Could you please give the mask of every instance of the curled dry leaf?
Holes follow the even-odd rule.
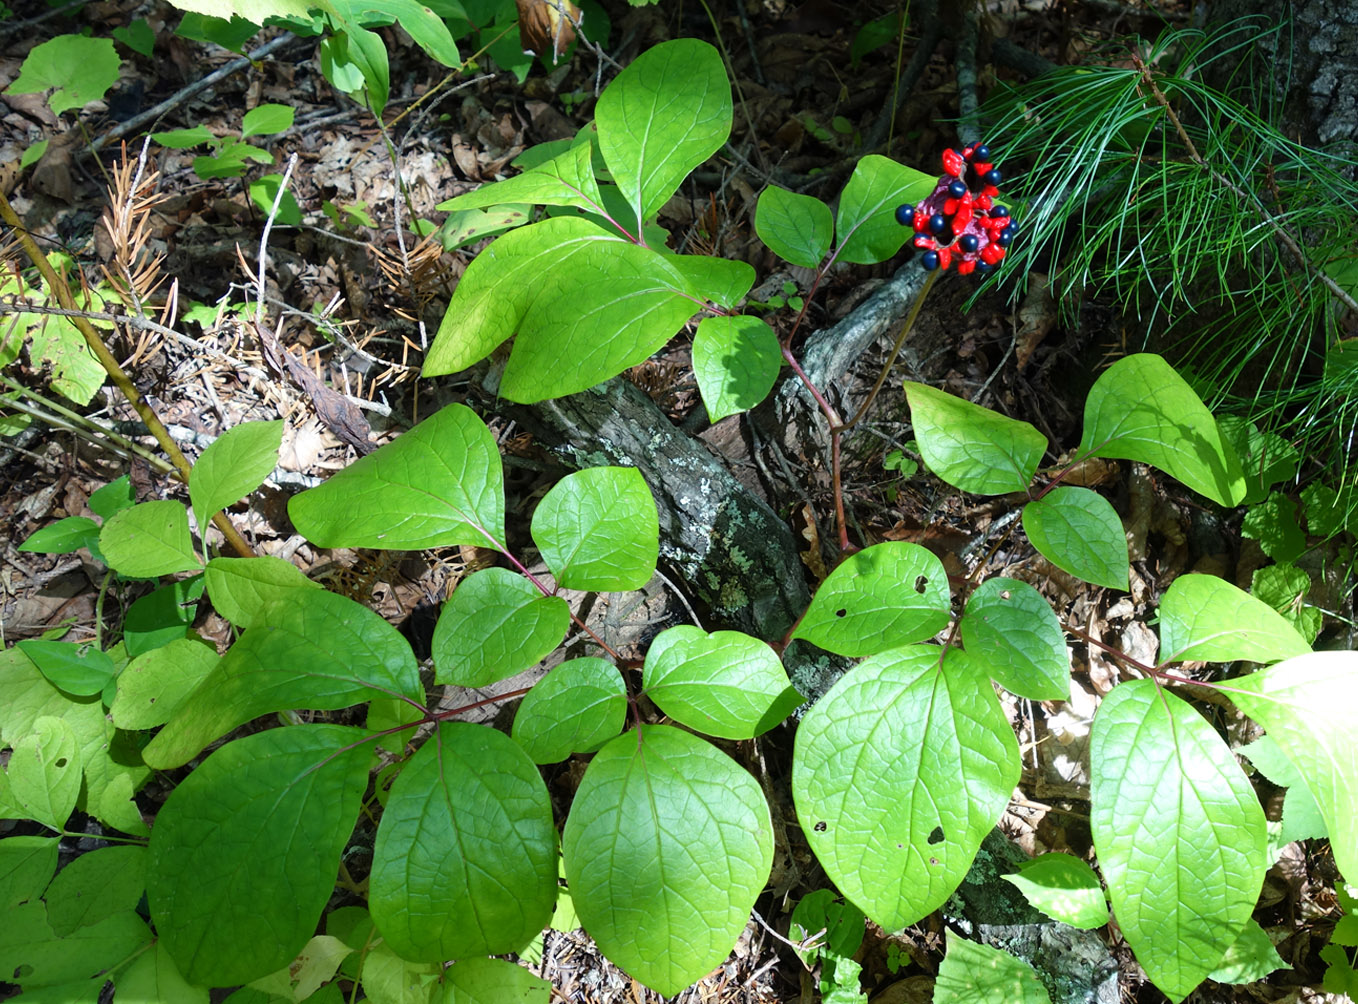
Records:
[[[581,10],[567,0],[515,0],[519,16],[520,38],[523,49],[536,55],[551,52],[553,64],[558,61],[575,38],[575,26],[581,19]]]

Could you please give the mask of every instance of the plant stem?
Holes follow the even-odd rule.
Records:
[[[189,483],[191,466],[151,406],[142,396],[88,319],[72,315],[72,322],[81,333],[92,353],[147,427],[175,468],[175,475],[185,486]],[[4,194],[0,191],[0,218],[12,228],[17,239],[63,308],[73,311],[78,309],[69,285],[45,257]],[[238,555],[245,557],[256,556],[253,550],[221,511],[211,518]]]

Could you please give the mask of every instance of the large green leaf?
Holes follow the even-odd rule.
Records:
[[[104,847],[82,854],[64,868],[54,880],[44,896],[48,906],[48,920],[56,934],[63,937],[121,912],[135,910],[144,894],[147,868],[147,853],[145,847],[125,845]]]
[[[152,577],[199,568],[200,564],[194,553],[186,510],[182,503],[170,500],[157,500],[139,504],[115,514],[102,525],[99,540],[99,548],[109,566],[121,574],[134,577]]]
[[[433,635],[432,650],[437,683],[473,688],[481,687],[514,675],[536,664],[561,643],[570,624],[570,609],[561,597],[545,596],[528,579],[507,569],[488,567],[462,580],[442,609]]]
[[[546,926],[556,897],[557,845],[550,798],[534,763],[508,736],[484,726],[456,722],[443,724],[406,765],[391,790],[374,845],[369,904],[373,919],[391,947],[406,960],[431,962],[516,951]]]
[[[699,389],[711,421],[715,423],[732,414],[751,409],[764,400],[776,381],[782,362],[781,350],[776,336],[768,324],[757,318],[741,315],[725,315],[700,319],[692,348],[692,362]]]
[[[891,258],[913,234],[910,228],[902,226],[895,219],[895,207],[903,202],[916,203],[930,195],[938,179],[879,155],[869,154],[858,162],[840,197],[837,220],[839,247],[836,260],[857,264],[872,264]]]
[[[678,39],[652,47],[636,58],[600,95],[595,111],[600,151],[640,222],[654,215],[694,168],[706,161],[728,138],[733,120],[730,86],[722,60],[715,47],[694,39]]]
[[[1289,621],[1267,604],[1218,577],[1204,574],[1185,574],[1177,577],[1162,597],[1160,607],[1161,663],[1191,660],[1222,662],[1245,660],[1262,663],[1272,662],[1310,652],[1310,646]]]
[[[147,896],[156,929],[181,973],[191,983],[210,987],[233,986],[264,976],[291,962],[313,934],[335,884],[340,855],[352,831],[366,785],[371,752],[361,730],[331,725],[310,725],[254,733],[220,747],[178,785],[159,812],[151,839]]]
[[[742,261],[708,255],[688,254],[677,255],[667,254],[666,259],[689,285],[695,294],[729,310],[734,309],[752,287],[756,276],[754,268]]]
[[[6,89],[13,94],[29,94],[55,89],[47,101],[56,115],[68,110],[80,109],[91,102],[101,100],[118,79],[121,62],[111,39],[87,37],[79,34],[65,34],[44,41],[33,47],[23,61],[18,77]]]
[[[1035,588],[1019,580],[998,577],[984,581],[969,597],[960,625],[963,642],[969,655],[1002,686],[1016,695],[1039,700],[1064,700],[1069,694],[1070,663],[1062,627],[1051,606]]]
[[[291,709],[335,710],[379,697],[402,695],[417,702],[424,699],[417,663],[406,639],[375,612],[345,597],[324,591],[299,590],[292,601],[271,608],[263,623],[246,631],[143,752],[147,764],[162,769],[182,765],[217,737],[262,714]]]
[[[79,797],[82,777],[82,764],[79,755],[77,738],[73,729],[64,719],[52,716],[42,716],[34,724],[34,731],[17,742],[12,750],[6,770],[11,795],[23,809],[27,818],[33,819],[54,830],[63,830]]]
[[[798,729],[793,762],[793,791],[799,822],[815,854],[836,886],[878,924],[890,932],[912,924],[944,903],[965,876],[983,840],[1005,809],[1021,771],[1017,742],[989,678],[960,651],[921,645],[878,654],[848,672],[807,714]]]
[[[703,734],[729,739],[747,739],[763,733],[786,718],[805,699],[792,687],[775,651],[764,642],[736,631],[721,631],[709,634],[697,627],[681,625],[663,631],[649,646],[643,670],[643,690],[668,717]]]
[[[834,237],[834,222],[829,206],[813,196],[799,194],[771,185],[761,192],[756,206],[755,229],[760,239],[779,256],[793,264],[808,268],[816,268],[827,253]]]
[[[1047,438],[1029,423],[1016,420],[924,384],[907,381],[904,387],[910,408],[914,434],[926,467],[946,482],[963,491],[986,495],[1026,491],[1047,446]]]
[[[520,203],[578,207],[597,213],[603,211],[602,202],[591,164],[591,145],[581,144],[520,175],[487,185],[439,204],[437,210],[455,212],[470,209]]]
[[[1140,461],[1159,468],[1196,491],[1226,506],[1234,506],[1245,496],[1246,484],[1234,447],[1220,431],[1213,416],[1192,389],[1161,356],[1147,353],[1123,357],[1107,369],[1097,380],[1086,399],[1081,454]]]
[[[195,640],[178,639],[135,658],[118,674],[116,694],[110,708],[110,717],[119,728],[134,730],[147,729],[167,723],[196,687],[208,676],[219,660],[215,646]]]
[[[463,544],[501,547],[504,529],[503,469],[494,437],[477,415],[464,405],[450,404],[395,440],[350,465],[319,486],[292,497],[287,510],[299,532],[321,547],[365,547],[400,550]]]
[[[801,638],[831,652],[850,657],[864,656],[929,638],[948,624],[950,605],[947,575],[939,559],[921,546],[904,542],[886,542],[869,547],[845,559],[822,583],[792,637]]]
[[[513,739],[521,744],[536,763],[545,764],[560,762],[575,752],[589,752],[618,734],[624,723],[627,705],[626,689],[618,669],[602,659],[586,657],[566,661],[551,670],[524,698],[515,715],[512,730]]]
[[[585,591],[609,591],[639,589],[651,581],[658,557],[658,512],[651,490],[637,468],[597,467],[571,473],[556,484],[539,503],[532,517],[531,532],[543,558],[562,587]]]
[[[208,446],[191,470],[189,490],[195,517],[201,533],[213,514],[256,490],[276,467],[284,426],[283,421],[261,422],[244,423],[233,427]],[[257,107],[251,114],[259,112]]]
[[[1125,591],[1129,589],[1129,552],[1121,521],[1111,504],[1099,494],[1088,489],[1070,486],[1060,486],[1024,506],[1022,514],[1022,525],[1033,546],[1054,565],[1087,582]]]
[[[585,928],[608,958],[663,995],[674,995],[723,962],[749,919],[750,910],[771,873],[773,842],[767,802],[758,783],[728,757],[698,737],[670,726],[647,726],[612,739],[591,761],[574,799],[563,835],[563,849],[570,893]]]
[[[1298,772],[1318,805],[1330,835],[1335,861],[1341,873],[1352,882],[1358,874],[1358,784],[1358,714],[1358,653],[1327,651],[1294,657],[1257,673],[1229,682],[1231,699],[1249,716],[1263,726]]]
[[[1175,1002],[1182,999],[1215,969],[1248,920],[1257,900],[1266,868],[1266,823],[1255,793],[1225,742],[1195,709],[1151,680],[1134,680],[1115,687],[1100,705],[1091,732],[1091,826],[1099,863],[1107,883],[1117,922],[1150,979]]]
[[[950,929],[946,933],[946,955],[940,964],[932,1004],[1050,1004],[1050,998],[1031,965],[1001,949],[963,939]]]

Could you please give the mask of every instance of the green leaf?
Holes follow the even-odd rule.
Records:
[[[233,138],[224,142],[220,150],[213,154],[196,157],[192,163],[193,170],[202,179],[206,180],[238,177],[244,175],[252,164],[271,164],[275,161],[273,155],[255,146]]]
[[[260,21],[230,13],[224,4],[213,10],[198,12],[191,10],[184,15],[176,31],[177,35],[194,40],[218,45],[232,51],[243,53],[245,45],[259,30]],[[192,5],[185,4],[186,9]]]
[[[1352,483],[1341,486],[1342,490],[1338,491],[1329,485],[1317,482],[1307,486],[1301,493],[1305,509],[1307,528],[1312,535],[1329,538],[1348,529],[1358,508],[1358,493],[1354,492],[1358,486]]]
[[[70,694],[84,696],[100,694],[117,672],[114,662],[109,656],[90,643],[31,640],[16,642],[17,647],[27,655],[50,682]]]
[[[1265,819],[1254,791],[1226,744],[1195,709],[1151,680],[1135,680],[1118,685],[1103,700],[1091,728],[1091,826],[1098,859],[1107,883],[1117,922],[1151,981],[1177,1003],[1219,965],[1252,913],[1267,865]]]
[[[107,519],[117,512],[136,505],[135,493],[130,484],[130,476],[125,475],[92,492],[88,500],[88,506],[94,513],[103,519]]]
[[[1094,929],[1102,926],[1109,921],[1108,907],[1098,878],[1086,862],[1070,854],[1048,853],[1021,863],[1018,872],[999,876],[1018,888],[1033,907],[1052,918],[1080,929]]]
[[[1030,965],[1003,950],[965,940],[951,930],[946,930],[947,950],[939,969],[934,991],[933,1004],[989,1004],[1002,1001],[1006,1004],[1050,1004],[1050,997]]]
[[[6,837],[0,844],[0,909],[6,910],[28,901],[37,901],[57,871],[59,837],[19,835]]]
[[[413,0],[383,0],[379,3],[372,0],[331,0],[342,24],[348,22],[366,25],[388,25],[395,19],[412,39],[431,57],[446,66],[455,67],[462,63],[453,37],[446,23],[431,8]]]
[[[1215,575],[1185,574],[1177,577],[1162,597],[1160,609],[1161,663],[1194,660],[1221,662],[1240,660],[1268,663],[1310,652],[1305,640],[1289,622],[1268,605]]]
[[[125,1002],[143,1002],[159,1004],[209,1004],[209,992],[206,988],[192,986],[183,978],[161,939],[148,951],[141,954],[125,969],[115,974],[115,996]]]
[[[643,670],[643,690],[668,717],[705,735],[729,739],[749,739],[774,727],[805,700],[791,685],[779,658],[768,644],[737,631],[720,631],[710,634],[697,627],[682,625],[665,630],[655,638],[647,652]]]
[[[1161,356],[1145,353],[1124,357],[1113,364],[1098,378],[1087,397],[1080,451],[1084,455],[1140,461],[1161,469],[1192,489],[1224,506],[1233,507],[1245,496],[1246,484],[1236,452],[1198,396]]]
[[[61,718],[46,716],[36,719],[33,733],[16,742],[6,767],[12,797],[22,806],[28,817],[56,830],[61,830],[73,811],[80,793],[82,766],[75,734],[71,726]]]
[[[1002,686],[1016,695],[1038,700],[1064,700],[1069,694],[1070,662],[1063,629],[1051,606],[1035,588],[1018,580],[1000,577],[987,580],[969,596],[960,627],[964,647],[974,661]]]
[[[864,936],[864,914],[851,903],[841,900],[833,889],[818,889],[802,897],[793,911],[789,923],[789,939],[796,941],[805,941],[823,933],[812,946],[796,952],[806,965],[813,965],[824,954],[831,957],[849,958],[858,951]]]
[[[798,819],[812,849],[835,885],[881,927],[893,932],[915,922],[943,904],[967,872],[982,842],[1007,806],[1021,769],[1016,739],[988,677],[961,651],[921,645],[882,653],[851,669],[805,716],[797,732],[792,784]]]
[[[552,987],[550,983],[535,976],[525,968],[503,960],[490,958],[466,958],[444,971],[441,989],[434,995],[437,1004],[547,1004],[551,996]]]
[[[873,264],[894,256],[913,234],[909,227],[904,227],[895,221],[894,208],[903,202],[918,203],[934,190],[937,179],[879,155],[869,153],[859,161],[841,195],[838,209],[837,230],[840,244],[836,257],[838,261],[856,264]]]
[[[729,136],[732,122],[731,88],[720,55],[712,45],[693,39],[678,39],[652,47],[636,58],[600,95],[595,111],[600,149],[616,182],[623,190],[638,222],[654,215],[691,172],[717,151]]]
[[[290,499],[288,512],[299,532],[319,546],[412,550],[456,544],[501,547],[504,530],[504,493],[501,460],[493,435],[470,408],[452,403],[396,439],[350,465],[316,488],[305,491]]]
[[[750,290],[756,277],[754,269],[745,262],[713,256],[689,254],[678,255],[666,254],[665,259],[688,284],[694,294],[729,310],[734,309]]]
[[[48,905],[48,920],[54,932],[61,937],[68,936],[80,928],[89,926],[121,912],[135,910],[141,899],[146,885],[147,853],[145,847],[124,845],[100,848],[80,855],[57,875],[44,897]]]
[[[820,585],[809,608],[791,637],[803,639],[828,651],[850,657],[869,655],[929,638],[947,626],[950,610],[947,575],[939,559],[920,545],[903,542],[886,542],[869,547],[845,559]]]
[[[599,658],[578,658],[561,663],[540,680],[524,698],[515,714],[511,735],[538,765],[561,762],[575,752],[589,752],[619,733],[624,723],[627,704],[625,686],[617,668]]]
[[[83,516],[67,517],[36,531],[24,540],[16,549],[22,552],[65,554],[73,552],[82,547],[89,548],[98,546],[99,524]]]
[[[153,54],[155,39],[155,35],[145,18],[136,18],[125,27],[113,28],[110,33],[113,38],[144,57],[150,58]]]
[[[47,100],[53,112],[58,115],[67,110],[82,108],[90,102],[100,100],[117,81],[121,62],[111,39],[69,34],[58,36],[33,47],[23,61],[18,78],[7,89],[7,93],[22,94],[38,93],[56,87]]]
[[[134,601],[127,609],[123,623],[123,642],[128,656],[135,657],[175,640],[185,638],[196,616],[198,603],[204,588],[203,576],[195,575],[189,578],[169,583]]]
[[[245,113],[242,120],[241,133],[243,140],[253,136],[280,133],[292,127],[295,117],[295,111],[291,106],[275,103],[263,103]],[[277,425],[280,441],[282,422],[276,423],[247,423],[247,427],[258,424],[268,426]],[[252,488],[240,494],[247,494]]]
[[[362,988],[371,1004],[431,1004],[434,986],[442,971],[442,965],[434,963],[411,963],[399,958],[387,943],[381,941],[363,957],[361,976]]]
[[[562,598],[542,595],[536,586],[517,573],[502,568],[488,568],[476,572],[461,581],[441,611],[434,633],[432,647],[436,682],[477,689],[514,675],[538,663],[563,640],[570,623],[570,609]]]
[[[287,1002],[298,1002],[307,1000],[334,977],[344,959],[355,951],[338,938],[327,935],[316,935],[310,939],[295,959],[279,970],[252,982],[249,986]]]
[[[1251,506],[1246,512],[1242,524],[1242,535],[1258,541],[1263,552],[1278,562],[1287,563],[1295,560],[1306,551],[1306,538],[1297,520],[1296,503],[1281,493],[1269,493],[1265,500]]]
[[[1222,433],[1231,443],[1240,459],[1247,489],[1239,504],[1250,506],[1262,501],[1268,496],[1270,487],[1280,482],[1289,481],[1295,477],[1300,459],[1297,449],[1285,439],[1271,432],[1261,432],[1252,422],[1233,416],[1224,416],[1217,420]]]
[[[1027,491],[1047,445],[1047,438],[1030,424],[1016,420],[924,384],[907,381],[905,386],[914,432],[921,455],[928,469],[949,484],[963,491],[986,495]]]
[[[571,896],[584,926],[605,956],[649,987],[666,996],[678,993],[723,961],[748,922],[751,908],[767,881],[772,863],[772,830],[767,804],[759,784],[732,760],[700,738],[671,726],[655,725],[616,737],[594,756],[577,791],[563,834],[563,850]]]
[[[266,556],[250,558],[213,558],[208,563],[204,577],[208,594],[217,613],[240,629],[247,629],[263,622],[271,605],[289,602],[298,590],[320,590],[322,585],[309,579],[295,565],[276,557]]]
[[[135,730],[152,728],[168,722],[192,692],[214,669],[219,660],[214,646],[190,639],[178,639],[134,658],[118,676],[116,695],[110,707],[111,720],[120,728]]]
[[[524,204],[513,204],[485,210],[475,209],[453,211],[438,228],[437,238],[445,251],[452,251],[483,239],[526,224],[530,221],[531,206]],[[339,210],[326,209],[327,214],[338,221]],[[370,217],[366,220],[357,220],[365,226],[376,226]],[[348,211],[352,217],[356,211],[351,207]]]
[[[658,511],[649,487],[638,469],[619,467],[586,468],[566,476],[547,493],[533,514],[531,532],[544,560],[562,588],[586,591],[611,591],[641,589],[654,575],[658,554]]]
[[[1271,736],[1265,735],[1254,742],[1238,749],[1271,782],[1286,789],[1276,843],[1280,847],[1297,840],[1310,839],[1328,839],[1329,834],[1319,807],[1301,775],[1283,753]]]
[[[692,362],[701,395],[713,424],[730,415],[753,408],[766,398],[776,380],[782,364],[781,350],[776,336],[768,324],[757,318],[741,315],[706,317],[699,321],[692,348]]]
[[[776,254],[793,264],[808,268],[816,268],[827,253],[834,237],[834,221],[829,207],[818,198],[791,192],[770,184],[760,194],[756,208],[755,227],[757,235]]]
[[[272,607],[263,623],[246,631],[143,752],[145,763],[161,769],[182,765],[213,740],[259,715],[290,709],[337,710],[377,697],[401,695],[420,702],[424,698],[416,661],[407,640],[377,613],[345,597],[324,591],[299,591],[290,604]]]
[[[267,218],[272,212],[275,224],[295,226],[302,224],[302,212],[292,192],[282,188],[283,175],[274,173],[262,176],[249,183],[249,195],[261,214]],[[274,212],[275,200],[278,204],[278,210]]]
[[[195,517],[200,528],[205,528],[213,514],[256,490],[272,472],[277,463],[284,426],[282,421],[246,422],[231,428],[210,444],[192,468],[189,487]],[[247,119],[264,108],[281,106],[261,106],[247,115]]]
[[[359,741],[363,731],[329,724],[275,729],[246,736],[220,747],[174,789],[158,814],[149,847],[148,902],[159,936],[187,981],[202,986],[234,986],[268,974],[291,961],[311,937],[335,883],[341,853],[351,834],[367,782],[371,750]]]
[[[1277,611],[1293,625],[1308,644],[1314,643],[1322,626],[1323,619],[1321,611],[1305,602],[1312,585],[1310,577],[1305,571],[1290,564],[1278,564],[1256,569],[1252,575],[1250,593]]]
[[[515,951],[548,924],[557,888],[557,844],[550,798],[535,765],[512,739],[486,726],[445,722],[407,764],[393,786],[379,827],[373,854],[369,901],[373,920],[391,948],[406,960],[430,962]]]
[[[217,138],[205,125],[200,124],[189,129],[172,130],[157,132],[151,134],[153,141],[168,149],[187,149],[202,145],[215,143]]]
[[[519,203],[576,207],[599,213],[603,211],[602,199],[591,165],[591,145],[583,144],[567,150],[544,163],[515,177],[492,183],[439,204],[437,210],[453,212]]]
[[[1070,486],[1060,486],[1024,506],[1022,514],[1022,525],[1032,545],[1055,566],[1089,583],[1125,591],[1129,589],[1129,552],[1121,520],[1109,502],[1092,490]]]
[[[102,525],[98,546],[109,566],[121,574],[133,577],[155,577],[176,572],[199,569],[201,565],[193,550],[186,510],[182,503],[169,500],[158,500],[139,504],[116,513]]]
[[[52,1004],[94,1000],[63,986],[92,977],[129,959],[152,942],[151,932],[135,912],[126,911],[79,930],[69,938],[58,938],[48,923],[43,902],[30,902],[11,909],[0,927],[0,972],[5,972],[7,982],[16,982],[26,989],[25,997],[39,998],[33,989],[48,987],[62,987],[51,999]],[[97,985],[101,988],[106,980],[100,978]]]
[[[1264,728],[1295,767],[1318,804],[1328,830],[1336,864],[1346,878],[1358,875],[1358,787],[1351,782],[1358,773],[1358,718],[1352,713],[1358,699],[1358,654],[1328,651],[1298,656],[1251,675],[1229,682],[1231,700]]]
[[[390,71],[388,57],[383,39],[375,33],[354,25],[322,40],[319,48],[320,64],[323,76],[338,89],[350,95],[354,100],[364,104],[376,115],[381,115],[389,96],[390,86]]]
[[[905,26],[903,12],[899,10],[867,21],[855,34],[850,47],[850,66],[856,70],[864,56],[901,35]]]
[[[1207,977],[1215,982],[1227,984],[1244,984],[1263,979],[1271,973],[1287,966],[1275,949],[1269,937],[1254,919],[1250,918],[1237,940],[1227,952],[1219,966]]]

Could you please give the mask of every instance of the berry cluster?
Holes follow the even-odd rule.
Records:
[[[1007,207],[995,205],[1002,173],[989,162],[990,151],[984,144],[976,144],[959,151],[949,149],[944,151],[942,160],[945,173],[932,193],[917,206],[903,204],[896,209],[895,216],[899,224],[912,226],[915,233],[913,245],[924,252],[921,259],[924,269],[947,268],[955,258],[958,273],[965,275],[973,271],[988,272],[1002,260],[1017,230]]]

